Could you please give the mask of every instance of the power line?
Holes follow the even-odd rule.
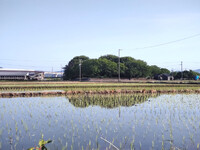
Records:
[[[144,49],[153,48],[166,45],[178,42],[189,39],[199,36],[200,36],[200,33],[196,34],[190,36],[175,40],[163,43],[152,45],[144,47],[138,48],[133,49],[135,50],[139,50]]]
[[[163,62],[159,61],[161,62],[155,61],[157,62],[151,62],[151,64],[174,64],[179,63],[179,61],[175,61],[167,62],[161,61]]]

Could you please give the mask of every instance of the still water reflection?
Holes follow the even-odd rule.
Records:
[[[135,95],[91,96],[61,97],[42,97],[20,98],[0,98],[0,149],[4,150],[11,149],[27,149],[31,147],[37,146],[42,135],[44,135],[44,140],[51,140],[53,141],[45,146],[49,149],[47,150],[78,149],[115,149],[114,147],[103,139],[105,139],[114,145],[119,149],[168,149],[176,147],[180,149],[197,149],[200,137],[200,95],[194,94],[190,95],[162,95],[158,96],[142,95]]]

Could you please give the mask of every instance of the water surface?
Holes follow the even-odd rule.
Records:
[[[200,141],[200,95],[197,94],[185,95],[176,94],[178,95],[163,95],[151,97],[143,95],[128,95],[106,96],[78,96],[69,98],[63,97],[41,97],[19,98],[0,98],[0,149],[4,150],[7,149],[27,149],[31,147],[37,146],[42,134],[44,135],[44,140],[50,139],[54,141],[46,145],[48,150],[75,149],[115,149],[109,143],[102,140],[105,139],[113,144],[120,149],[169,149],[173,147],[176,147],[180,149],[197,149],[197,146]]]

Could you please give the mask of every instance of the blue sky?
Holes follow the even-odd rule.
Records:
[[[103,55],[109,54],[118,55],[118,49],[122,49],[121,56],[130,56],[136,59],[140,59],[145,61],[150,65],[156,65],[160,67],[164,67],[170,70],[180,70],[182,60],[184,69],[200,69],[200,1],[198,0],[105,0],[16,0],[0,0],[0,66],[7,68],[18,68],[42,70],[48,71],[55,70],[59,70],[69,62],[74,56],[85,55],[91,58],[97,58]],[[194,37],[168,44],[149,48],[142,48],[186,38],[194,35]]]

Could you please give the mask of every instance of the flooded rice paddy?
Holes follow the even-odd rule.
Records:
[[[96,95],[90,96],[55,97],[45,97],[1,98],[0,103],[0,150],[26,150],[32,147],[36,147],[43,134],[45,140],[52,139],[51,143],[46,144],[47,150],[77,150],[82,149],[87,150],[98,149],[102,150],[107,149],[140,149],[144,150],[155,149],[198,149],[200,141],[200,95],[196,94],[184,95],[186,94],[178,94],[174,95],[161,95],[157,96],[143,95],[108,95],[100,96]]]

